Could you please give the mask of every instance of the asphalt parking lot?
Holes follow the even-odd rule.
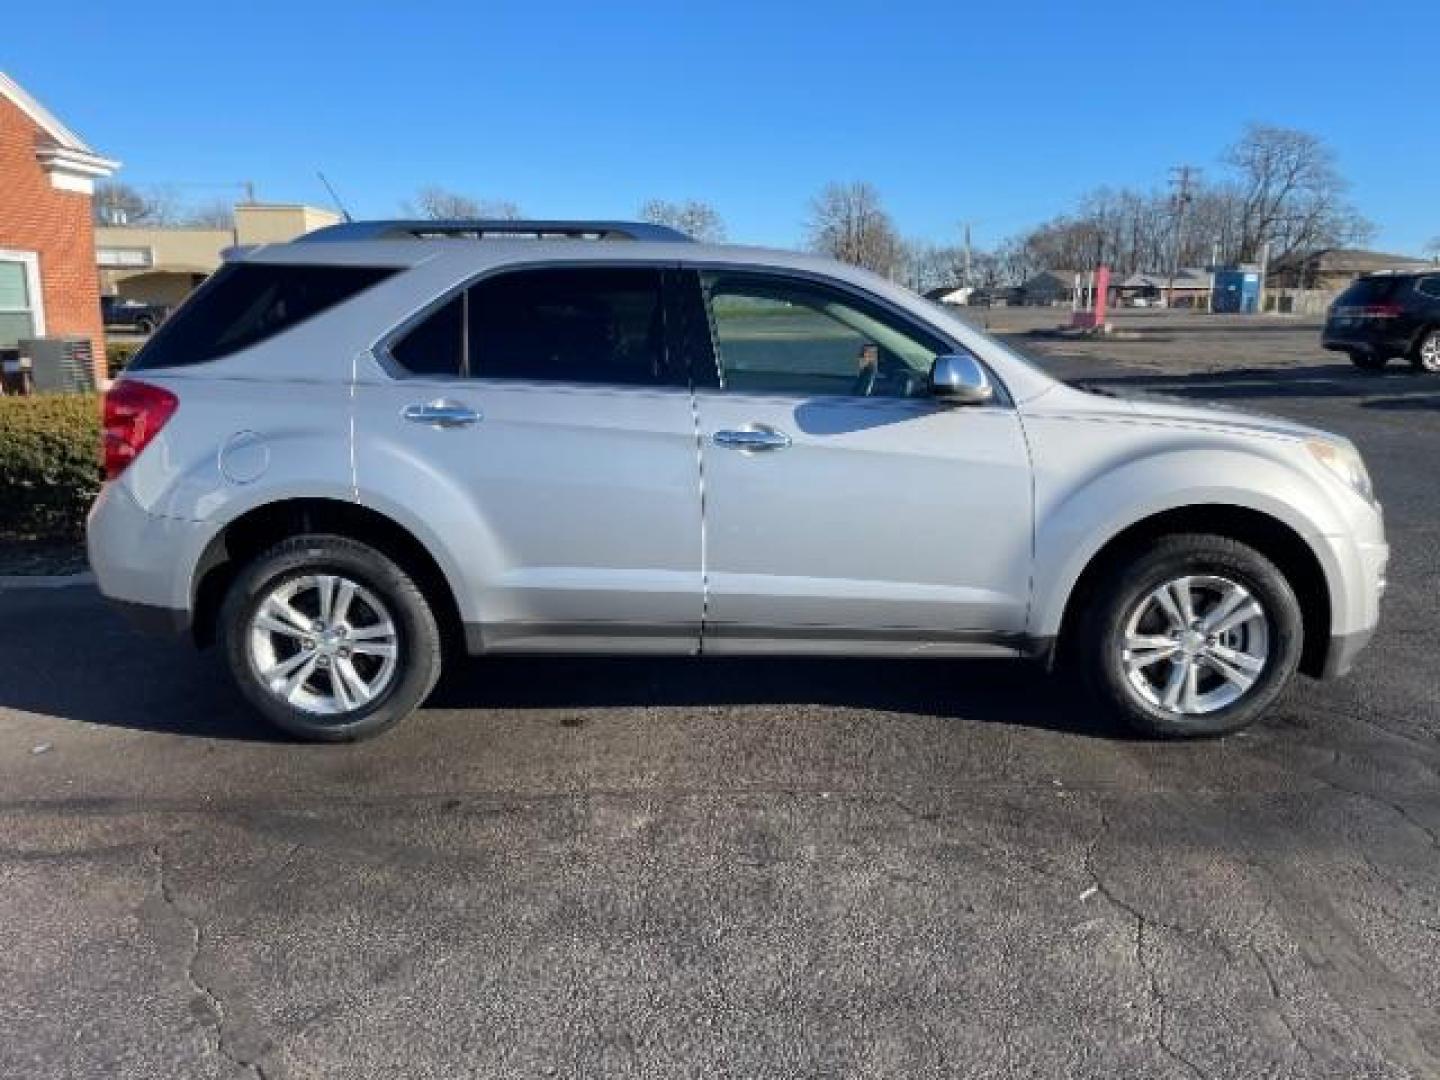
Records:
[[[448,679],[427,709],[383,740],[346,748],[274,741],[237,703],[212,658],[132,634],[87,585],[0,590],[0,1076],[20,1077],[687,1076],[806,1077],[1440,1077],[1440,620],[1440,382],[1407,371],[1367,376],[1319,350],[1314,323],[1150,314],[1124,321],[1143,338],[1104,342],[1017,338],[1060,374],[1282,414],[1350,435],[1365,452],[1386,510],[1394,554],[1380,634],[1352,676],[1335,684],[1300,683],[1262,726],[1222,741],[1177,745],[1132,740],[1025,665],[822,661],[477,661]],[[1023,331],[1035,315],[992,313],[996,327]]]

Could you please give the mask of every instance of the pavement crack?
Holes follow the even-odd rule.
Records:
[[[159,842],[151,847],[156,869],[155,877],[158,894],[165,909],[173,914],[185,929],[190,941],[182,967],[185,980],[192,993],[208,1007],[208,1016],[213,1019],[202,1020],[203,1026],[212,1033],[211,1051],[257,1080],[268,1080],[265,1068],[257,1061],[246,1059],[234,1053],[226,1037],[227,1011],[224,1002],[214,987],[201,979],[195,968],[205,944],[203,925],[177,901],[167,869],[163,848],[165,843]]]
[[[1301,1039],[1285,1010],[1286,999],[1274,970],[1252,938],[1246,939],[1245,946],[1254,957],[1265,977],[1270,995],[1275,1003],[1273,1014],[1284,1029],[1297,1050],[1304,1055],[1311,1064],[1315,1064],[1315,1057],[1309,1046]]]
[[[1146,958],[1146,931],[1157,926],[1179,932],[1179,928],[1154,920],[1114,892],[1095,866],[1095,853],[1110,829],[1108,815],[1100,809],[1100,829],[1086,850],[1083,866],[1099,892],[1113,907],[1135,920],[1133,951],[1135,965],[1146,981],[1150,1006],[1148,1013],[1155,1043],[1164,1054],[1191,1074],[1204,1080],[1206,1073],[1170,1042],[1167,1021],[1169,1006],[1154,965]]]

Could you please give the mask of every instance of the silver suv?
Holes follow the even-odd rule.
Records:
[[[104,401],[107,482],[89,517],[89,554],[103,592],[141,618],[220,646],[241,692],[273,723],[304,738],[345,741],[380,732],[416,709],[435,685],[447,649],[457,653],[812,654],[919,657],[1016,656],[1072,666],[1103,701],[1142,731],[1165,736],[1227,733],[1254,719],[1300,670],[1317,677],[1343,674],[1375,628],[1388,551],[1366,470],[1350,442],[1284,421],[1166,403],[1099,396],[1061,384],[936,307],[873,275],[808,255],[697,243],[663,228],[622,223],[371,222],[332,226],[293,243],[236,253],[154,336]]]

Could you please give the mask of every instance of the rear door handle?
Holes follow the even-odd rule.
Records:
[[[717,446],[734,448],[746,451],[772,451],[787,448],[792,445],[791,437],[781,431],[762,425],[755,425],[747,428],[716,431],[712,437],[712,442]]]
[[[481,419],[481,414],[460,403],[443,399],[437,399],[427,403],[417,403],[406,406],[402,413],[403,418],[408,421],[443,428],[470,426]]]

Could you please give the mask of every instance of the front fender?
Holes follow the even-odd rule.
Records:
[[[1133,526],[1164,512],[1204,506],[1233,507],[1259,512],[1282,523],[1305,540],[1323,569],[1334,608],[1339,602],[1335,586],[1341,572],[1332,545],[1317,541],[1344,528],[1328,493],[1314,479],[1276,455],[1208,446],[1170,448],[1089,472],[1083,481],[1068,489],[1053,485],[1042,491],[1043,479],[1037,474],[1035,575],[1029,624],[1031,636],[1044,640],[1058,636],[1067,603],[1081,574],[1107,543]]]

